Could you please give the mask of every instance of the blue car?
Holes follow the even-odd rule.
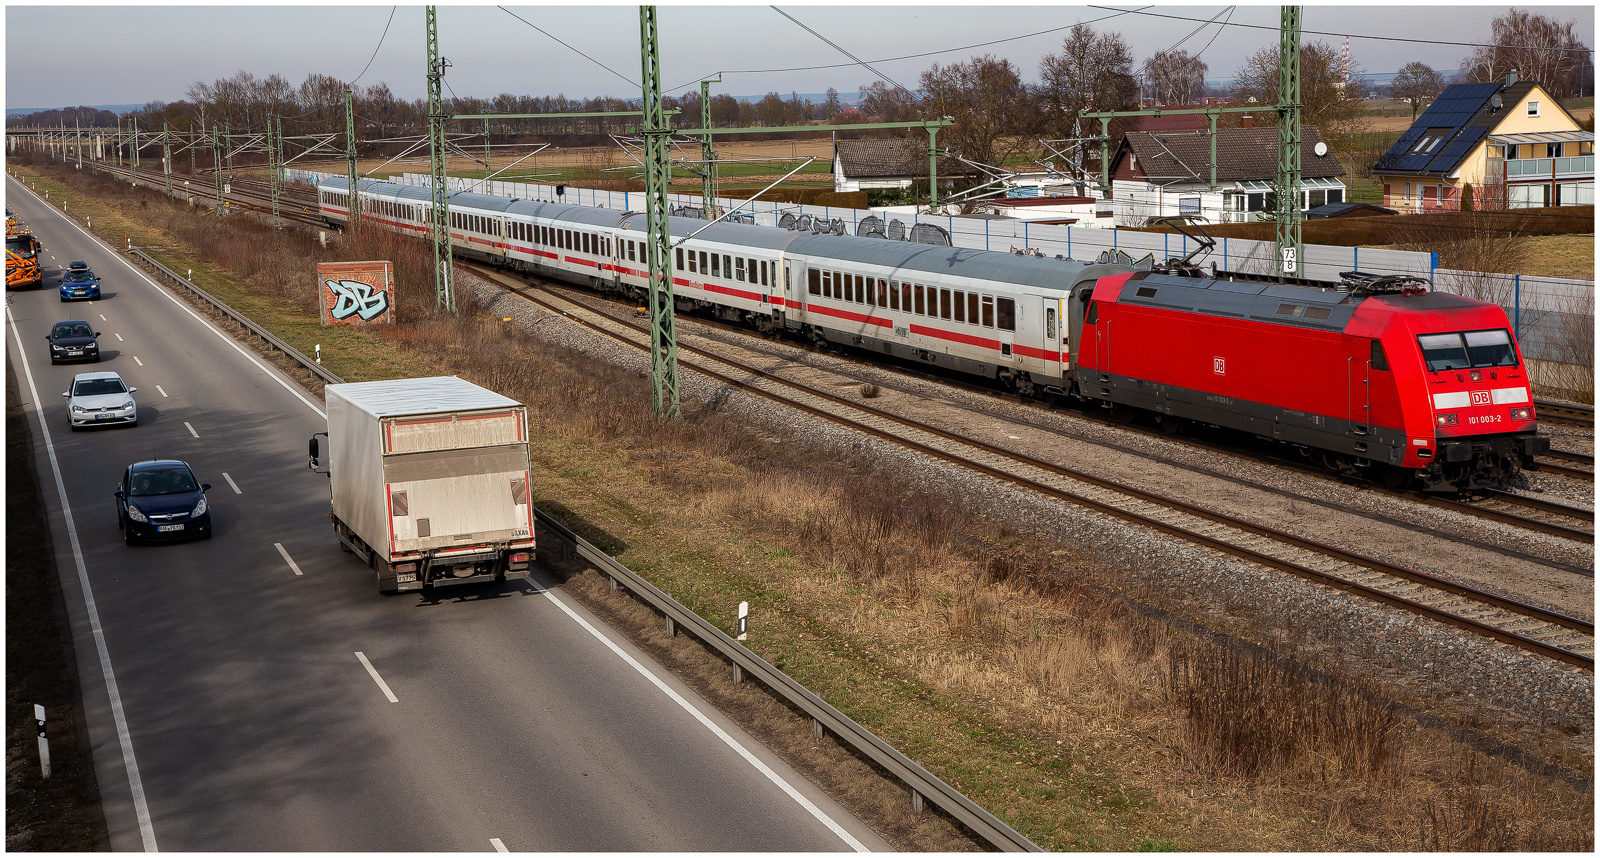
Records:
[[[60,285],[60,301],[82,299],[97,299],[101,297],[100,281],[84,260],[71,261],[67,271],[62,274]]]
[[[208,539],[212,536],[211,518],[205,494],[212,485],[199,483],[188,465],[180,460],[154,460],[130,464],[115,492],[119,526],[128,546],[140,541],[194,538]]]

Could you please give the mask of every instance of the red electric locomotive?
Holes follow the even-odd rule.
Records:
[[[1429,490],[1450,491],[1501,484],[1550,447],[1548,439],[1538,437],[1529,380],[1505,313],[1498,305],[1427,290],[1426,280],[1351,274],[1341,283],[1290,281],[1221,272],[1203,277],[1193,270],[1133,273],[1099,279],[1085,313],[1076,371],[1079,394],[1119,411],[1144,410],[1175,431],[1185,419],[1228,427],[1294,445],[1337,471],[1379,477],[1394,486],[1412,483]]]

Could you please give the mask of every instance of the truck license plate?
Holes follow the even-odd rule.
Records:
[[[158,525],[157,528],[158,532],[169,532],[182,531],[186,525],[183,524],[171,524],[167,525]]]

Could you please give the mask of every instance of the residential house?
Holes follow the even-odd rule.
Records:
[[[929,162],[926,139],[897,138],[893,139],[835,140],[833,156],[834,191],[849,192],[877,189],[904,189],[916,184],[927,185]],[[949,158],[940,158],[938,168],[941,187],[971,172],[967,165]]]
[[[1116,224],[1125,226],[1142,225],[1148,218],[1178,215],[1196,215],[1211,223],[1251,221],[1270,214],[1267,197],[1275,190],[1279,160],[1279,131],[1275,126],[1217,129],[1215,144],[1215,171],[1212,166],[1212,139],[1208,130],[1149,132],[1131,132],[1125,136],[1114,153],[1110,170]],[[1301,147],[1302,177],[1300,208],[1306,210],[1345,200],[1344,169],[1332,155],[1317,128],[1303,127]]]
[[[1375,164],[1372,174],[1384,183],[1384,205],[1405,212],[1460,209],[1466,189],[1471,186],[1476,207],[1534,207],[1594,204],[1594,133],[1582,130],[1576,120],[1539,83],[1519,81],[1513,71],[1504,82],[1450,85]]]

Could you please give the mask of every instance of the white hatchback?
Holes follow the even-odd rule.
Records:
[[[70,427],[75,430],[85,426],[119,424],[135,425],[137,421],[137,409],[132,394],[138,389],[127,387],[117,372],[93,372],[74,375],[71,388],[62,394],[68,401]]]

